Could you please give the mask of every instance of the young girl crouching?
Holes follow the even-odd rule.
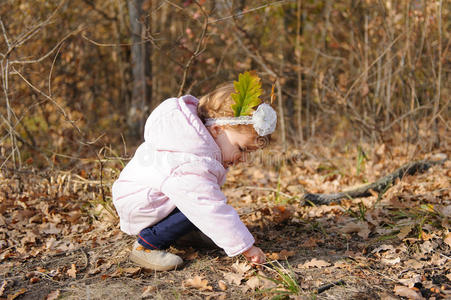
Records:
[[[220,189],[225,180],[228,167],[246,159],[246,154],[259,148],[257,141],[259,137],[268,135],[274,131],[276,123],[276,112],[267,104],[259,104],[251,115],[235,117],[237,108],[232,109],[233,101],[231,94],[235,92],[233,84],[227,84],[217,89],[199,100],[189,95],[165,100],[151,113],[146,122],[143,142],[138,148],[134,156],[122,171],[112,188],[113,202],[120,218],[120,227],[125,233],[138,236],[130,255],[132,261],[145,268],[155,270],[171,270],[183,263],[182,259],[177,255],[164,251],[178,239],[194,229],[199,230],[208,237],[229,256],[244,255],[250,262],[258,264],[265,262],[265,256],[262,250],[254,245],[255,240],[241,220],[233,207],[227,204],[227,199]]]

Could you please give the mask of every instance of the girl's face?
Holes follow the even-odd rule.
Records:
[[[259,148],[257,144],[256,136],[249,133],[236,131],[228,128],[224,128],[214,125],[209,128],[212,135],[215,141],[219,147],[221,151],[222,155],[222,164],[226,169],[230,166],[236,164],[240,162],[246,161],[246,157],[247,153],[257,150]]]

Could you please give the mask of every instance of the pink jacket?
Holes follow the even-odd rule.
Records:
[[[143,143],[138,148],[134,156],[122,171],[112,188],[113,202],[119,215],[121,229],[128,234],[136,235],[143,229],[157,223],[164,218],[176,207],[198,228],[209,237],[230,256],[238,255],[251,247],[254,242],[254,238],[240,219],[234,208],[227,204],[225,195],[221,192],[220,187],[225,181],[227,170],[221,165],[221,151],[197,114],[198,98],[188,95],[180,98],[169,98],[154,110],[146,121]]]

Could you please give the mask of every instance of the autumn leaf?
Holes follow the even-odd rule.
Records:
[[[15,299],[26,292],[27,292],[27,289],[23,288],[20,289],[20,290],[15,293],[11,295],[8,295],[7,299],[9,300],[13,300]]]
[[[421,295],[412,289],[409,288],[404,286],[397,285],[396,287],[395,285],[394,291],[396,295],[408,298],[408,299],[412,299],[417,300],[424,299]]]
[[[141,296],[141,299],[150,299],[154,298],[153,292],[157,290],[158,289],[154,286],[149,286],[145,287]]]
[[[323,260],[319,260],[315,258],[314,258],[310,261],[308,261],[303,264],[299,264],[298,267],[299,268],[311,268],[309,267],[316,268],[320,268],[330,266],[330,263],[327,262]]]
[[[414,225],[412,224],[410,225],[408,225],[401,228],[400,231],[397,236],[400,240],[402,240],[408,236],[408,235],[414,227]]]
[[[402,283],[406,286],[410,288],[414,287],[415,284],[421,282],[421,275],[414,274],[411,278],[402,279],[398,279],[398,281]]]
[[[269,255],[268,256],[269,259],[276,260],[285,260],[289,257],[293,256],[297,253],[295,251],[291,251],[283,249],[283,250],[278,253],[272,253]]]
[[[58,299],[59,295],[60,297],[60,291],[58,290],[54,290],[56,291],[53,291],[47,295],[46,300],[54,300]]]
[[[234,86],[236,93],[232,93],[231,96],[235,102],[232,106],[233,111],[235,117],[251,115],[254,107],[258,106],[261,102],[259,97],[262,93],[260,79],[254,72],[246,72],[243,74],[239,74],[239,80],[234,82]]]
[[[204,279],[201,276],[197,275],[194,278],[188,279],[183,282],[183,285],[186,287],[192,287],[198,289],[202,290],[200,291],[206,290],[210,290],[210,292],[213,288],[212,287],[208,285],[208,280]]]
[[[227,290],[227,288],[228,288],[226,284],[223,280],[219,280],[218,283],[219,288],[223,291]]]
[[[71,269],[67,270],[67,273],[70,277],[75,279],[76,277],[76,268],[75,264],[72,264],[71,267]]]
[[[365,222],[358,222],[356,223],[349,223],[342,227],[341,230],[344,233],[356,233],[361,237],[364,239],[368,239],[368,237],[371,232],[367,223]]]
[[[253,276],[248,280],[246,281],[246,285],[252,289],[253,290],[254,290],[262,285],[262,283],[258,276]]]
[[[383,258],[382,257],[381,262],[386,265],[395,265],[399,263],[400,263],[401,259],[398,257],[396,258],[391,259]]]
[[[126,267],[128,268],[123,268],[122,271],[124,274],[125,272],[127,276],[129,276],[136,275],[141,269],[140,267]]]
[[[244,274],[245,273],[251,269],[251,266],[245,262],[241,263],[238,261],[237,261],[231,266],[234,271],[240,274]]]
[[[0,296],[2,296],[7,285],[7,281],[5,279],[0,287]]]
[[[445,236],[445,237],[443,241],[450,247],[451,247],[451,232],[449,233]]]
[[[243,274],[240,274],[228,272],[224,272],[223,275],[227,282],[230,284],[240,285],[243,278],[244,278]]]

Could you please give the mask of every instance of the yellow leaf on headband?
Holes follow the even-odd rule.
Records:
[[[246,72],[243,74],[239,74],[239,80],[234,82],[234,86],[236,93],[232,93],[231,96],[235,102],[232,106],[233,111],[235,117],[244,116],[248,116],[252,114],[254,107],[258,106],[261,102],[260,96],[262,93],[260,78],[256,74],[255,72]]]

